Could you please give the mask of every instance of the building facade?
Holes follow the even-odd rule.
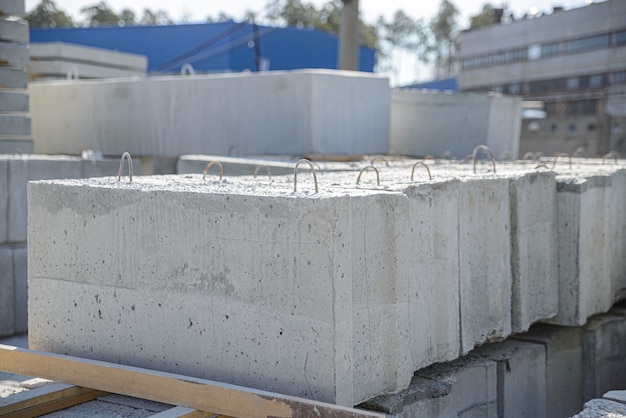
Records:
[[[592,156],[613,150],[626,154],[626,0],[609,0],[566,11],[555,7],[551,14],[517,21],[507,24],[498,24],[466,31],[462,35],[460,47],[460,69],[458,81],[460,91],[494,91],[512,95],[522,95],[525,100],[543,102],[547,118],[523,124],[520,151],[567,152]]]

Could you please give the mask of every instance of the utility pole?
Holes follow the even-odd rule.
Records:
[[[358,71],[359,67],[359,0],[343,0],[343,5],[339,40],[338,67],[341,70],[349,70]]]

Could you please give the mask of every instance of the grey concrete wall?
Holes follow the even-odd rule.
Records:
[[[29,86],[36,153],[77,153],[84,149],[97,149],[108,155],[118,155],[126,151],[137,157],[173,157],[193,153],[226,155],[235,147],[240,155],[363,154],[387,153],[389,146],[389,88],[387,79],[368,74],[319,70],[300,70],[288,72],[273,72],[262,74],[230,74],[175,77],[157,77],[108,81],[33,83]]]
[[[460,159],[471,153],[477,145],[486,144],[498,156],[506,151],[510,152],[515,159],[518,155],[521,124],[521,98],[480,94],[450,94],[416,91],[393,90],[391,94],[391,136],[390,149],[393,154],[420,156],[431,155],[439,157],[448,152]]]

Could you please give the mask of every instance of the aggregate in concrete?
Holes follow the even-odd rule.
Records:
[[[593,399],[586,403],[585,403],[583,411],[571,418],[622,418],[626,417],[626,405],[614,401],[603,399]]]
[[[5,17],[0,17],[0,42],[12,42],[24,44],[29,42],[29,31],[28,24],[25,20],[9,19]]]

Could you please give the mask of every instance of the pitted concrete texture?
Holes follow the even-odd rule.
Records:
[[[543,345],[546,353],[546,417],[569,417],[579,412],[583,406],[582,384],[583,378],[581,327],[562,327],[544,324],[537,324],[527,333],[515,335],[513,338]]]
[[[137,78],[81,82],[31,83],[29,90],[36,153],[77,154],[83,149],[97,149],[108,155],[118,155],[126,151],[137,157],[177,157],[183,154],[197,153],[227,155],[235,148],[239,155],[281,155],[387,153],[389,145],[389,84],[387,79],[372,74],[323,70],[299,70],[248,74],[231,74]]]
[[[497,344],[486,345],[476,350],[477,354],[481,355],[486,358],[497,362],[498,388],[498,416],[511,417],[546,417],[546,355],[543,345],[523,341],[507,340]]]
[[[12,42],[26,44],[29,40],[29,35],[28,24],[26,21],[6,18],[6,16],[2,16],[4,17],[0,17],[0,41],[5,42]]]
[[[610,310],[609,314],[594,316],[583,328],[582,338],[583,354],[583,367],[585,371],[583,381],[583,399],[587,400],[598,397],[610,390],[626,388],[626,348],[623,343],[626,332],[626,314],[623,309]]]

